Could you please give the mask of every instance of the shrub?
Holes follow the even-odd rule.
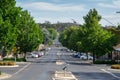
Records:
[[[120,69],[120,64],[115,64],[110,67],[113,69]]]
[[[1,70],[0,72],[0,76],[2,74]]]
[[[16,61],[19,62],[26,62],[26,59],[24,58],[17,58]],[[3,61],[15,61],[15,58],[4,58]]]
[[[114,60],[110,61],[111,60],[107,61],[109,60],[97,60],[93,63],[96,64],[116,64],[116,62]]]
[[[15,65],[15,62],[11,61],[7,62],[9,61],[1,61],[0,64],[0,66],[11,66]]]
[[[3,62],[1,60],[0,65],[3,65]]]

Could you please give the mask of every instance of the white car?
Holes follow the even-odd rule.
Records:
[[[26,56],[28,57],[33,58],[38,58],[38,54],[30,53]]]
[[[86,60],[87,58],[87,56],[86,55],[82,55],[81,57],[80,55],[80,59]],[[89,55],[88,56],[88,60],[93,60],[93,57]]]

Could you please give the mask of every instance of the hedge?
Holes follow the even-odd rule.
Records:
[[[120,69],[120,64],[115,64],[110,67],[113,69]]]
[[[15,61],[15,58],[3,58],[3,61]],[[26,59],[24,58],[17,58],[16,61],[19,62],[26,62]]]
[[[0,76],[2,74],[1,70],[0,72]]]
[[[16,63],[12,61],[0,61],[0,66],[12,66],[16,65]]]
[[[93,63],[96,64],[115,64],[117,63],[113,60],[111,61],[105,60],[97,60]]]

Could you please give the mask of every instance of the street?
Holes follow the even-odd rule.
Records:
[[[19,64],[20,66],[16,68],[0,68],[0,70],[4,72],[12,75],[13,76],[7,79],[3,79],[6,80],[52,80],[52,76],[53,76],[55,71],[61,71],[63,69],[64,65],[65,64],[61,65],[56,65],[56,61],[58,61],[58,59],[66,63],[68,68],[67,69],[73,73],[78,80],[120,80],[120,70],[114,70],[110,69],[110,66],[108,65],[101,65],[91,64],[86,61],[82,61],[79,59],[74,58],[70,55],[73,53],[62,51],[60,51],[60,47],[51,47],[51,50],[48,51],[47,54],[39,58],[35,58],[29,59],[29,62],[24,64]],[[60,53],[60,56],[58,57],[57,53]]]

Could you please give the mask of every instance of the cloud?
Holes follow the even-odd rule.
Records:
[[[107,8],[116,8],[116,9],[120,8],[120,4],[119,6],[120,0],[113,0],[111,4],[105,3],[98,3],[99,6]]]
[[[85,5],[81,4],[80,5],[68,4],[59,4],[44,2],[34,2],[32,3],[22,4],[22,7],[26,9],[30,9],[39,10],[52,11],[84,11],[85,9]],[[18,5],[19,5],[19,4],[18,3]]]

